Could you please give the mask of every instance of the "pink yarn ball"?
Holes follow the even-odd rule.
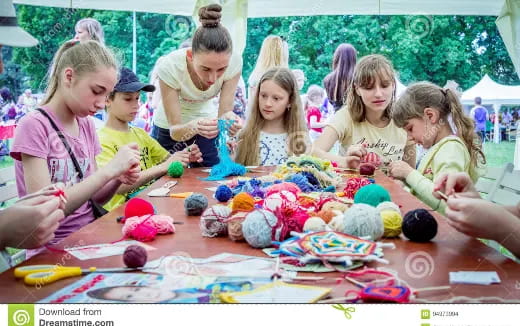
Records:
[[[145,242],[153,240],[157,234],[164,234],[175,233],[175,228],[171,217],[163,215],[147,215],[145,216],[137,216],[126,219],[125,223],[122,229],[122,232],[125,237],[133,238],[139,241]]]
[[[365,158],[364,162],[373,164],[375,167],[379,167],[381,164],[381,159],[377,153],[373,152],[369,152],[365,157]]]
[[[281,182],[283,183],[275,184],[273,185],[268,188],[267,187],[266,194],[265,192],[266,197],[274,193],[279,193],[283,191],[287,191],[292,193],[295,195],[299,194],[301,191],[299,187],[295,184],[290,182]]]
[[[298,199],[296,195],[292,192],[286,190],[282,190],[276,193],[272,193],[265,198],[263,202],[263,208],[273,212],[280,208],[284,205],[291,203],[298,204]]]

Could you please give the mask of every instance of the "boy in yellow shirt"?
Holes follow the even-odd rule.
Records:
[[[108,115],[106,125],[98,131],[98,137],[103,151],[95,158],[99,167],[106,165],[114,156],[121,146],[131,143],[139,144],[141,171],[139,179],[132,185],[121,185],[112,199],[104,205],[104,209],[111,210],[121,205],[151,182],[167,173],[170,162],[179,161],[186,165],[190,162],[202,162],[202,154],[196,144],[190,146],[182,151],[178,151],[172,154],[165,150],[159,143],[140,128],[130,126],[129,122],[134,120],[138,112],[140,91],[151,92],[155,91],[155,86],[141,83],[133,72],[127,68],[122,68],[120,72],[120,79],[113,91],[108,98],[106,107]]]

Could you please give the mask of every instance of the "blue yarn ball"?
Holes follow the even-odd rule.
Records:
[[[185,211],[186,215],[191,216],[200,216],[203,212],[208,206],[208,201],[207,197],[202,194],[198,193],[194,193],[185,199],[184,204]]]
[[[301,174],[305,176],[307,179],[309,183],[318,188],[321,188],[320,182],[318,180],[315,176],[315,175],[310,172],[306,171],[301,172]]]
[[[311,184],[310,184],[305,176],[301,174],[294,174],[287,178],[286,181],[291,182],[295,184],[299,187],[301,191],[306,193],[316,191],[316,188]]]
[[[370,205],[376,208],[381,202],[392,201],[389,192],[383,187],[377,184],[370,184],[360,188],[356,193],[354,197],[354,203],[361,203]]]
[[[329,186],[323,189],[323,192],[329,192],[333,193],[336,192],[336,187],[332,185]]]
[[[230,200],[233,196],[233,193],[231,189],[226,185],[219,185],[216,190],[215,195],[215,199],[216,199],[220,202],[226,202]]]

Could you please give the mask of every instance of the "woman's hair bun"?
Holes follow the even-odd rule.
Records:
[[[216,4],[212,4],[207,6],[203,7],[200,8],[198,13],[199,15],[199,19],[203,27],[210,28],[218,27],[219,26],[222,14],[221,15],[222,8],[220,5]]]

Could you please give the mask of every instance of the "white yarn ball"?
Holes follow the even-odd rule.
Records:
[[[339,215],[337,215],[334,217],[332,219],[328,224],[329,228],[337,232],[344,232],[344,217],[343,213]]]
[[[344,226],[343,231],[344,233],[359,237],[369,237],[374,241],[382,237],[384,232],[384,228],[382,219],[377,208],[373,207],[369,205],[360,203],[352,205],[344,214],[343,223]]]
[[[389,201],[388,201],[380,203],[377,207],[376,207],[379,212],[386,210],[389,210],[394,211],[402,215],[402,213],[398,205],[393,202]]]
[[[275,193],[271,194],[265,198],[263,204],[263,208],[268,210],[272,212],[275,212],[277,208],[281,207],[283,202],[293,202],[293,203],[297,202],[297,198],[295,194],[289,191],[285,190],[281,190],[279,193]]]
[[[304,232],[310,231],[314,232],[325,231],[327,225],[324,220],[318,217],[310,217],[305,223],[303,229]]]
[[[204,211],[200,218],[200,227],[202,235],[206,237],[212,237],[223,236],[227,234],[227,223],[223,221],[231,215],[231,210],[228,206],[220,205],[215,205],[210,207]]]
[[[262,209],[257,209],[247,214],[246,218],[242,223],[242,231],[245,239],[252,247],[257,248],[266,248],[272,245],[272,231],[273,227],[277,224],[277,219],[275,215],[269,211]]]

